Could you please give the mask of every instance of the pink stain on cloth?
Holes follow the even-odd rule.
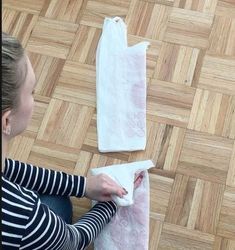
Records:
[[[142,161],[99,168],[91,169],[91,174],[95,175],[100,173],[104,173],[108,175],[120,185],[124,187],[129,193],[122,199],[116,196],[113,197],[114,201],[118,204],[119,207],[117,212],[110,222],[102,231],[95,240],[94,245],[95,250],[148,250],[149,232],[149,179],[147,170],[153,166],[153,162],[149,160],[147,161]],[[139,186],[134,191],[134,184],[135,174],[141,173],[144,176]]]
[[[114,18],[105,18],[101,37],[98,46],[96,56],[96,84],[97,106],[97,122],[98,148],[100,152],[110,152],[127,151],[144,150],[146,145],[146,52],[149,42],[142,42],[130,47],[127,44],[127,29],[125,24],[119,16]]]

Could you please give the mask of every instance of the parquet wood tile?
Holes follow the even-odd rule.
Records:
[[[196,48],[192,48],[175,44],[165,43],[165,41],[162,45],[154,77],[158,79],[164,81],[168,81],[183,84],[189,86],[191,86],[198,56],[200,50]]]
[[[157,3],[162,5],[173,6],[174,5],[174,1],[176,0],[143,0],[143,1],[151,3]]]
[[[216,234],[216,230],[219,219],[221,206],[223,197],[224,185],[206,181],[185,175],[181,175],[177,174],[173,185],[168,208],[166,213],[166,217],[165,221],[172,224],[175,224],[186,227],[189,229],[199,230],[206,233]]]
[[[174,7],[176,7],[188,10],[192,10],[205,13],[214,13],[216,9],[217,4],[217,0],[199,0],[195,1],[189,0],[175,0],[174,3]]]
[[[115,158],[116,157],[112,157],[112,155],[106,155],[94,154],[91,161],[90,166],[90,168],[95,168],[103,166],[107,166],[115,164],[119,164],[126,163],[127,161]]]
[[[44,166],[51,169],[65,171],[71,174],[74,172],[74,169],[78,160],[79,154],[79,149],[65,146],[50,142],[42,140],[37,139],[34,144],[32,148],[28,159],[32,164]]]
[[[47,110],[50,100],[50,98],[48,97],[43,96],[35,94],[34,99],[34,107],[32,117],[29,123],[27,128],[23,133],[22,135],[29,138],[36,139],[37,136],[45,114]]]
[[[193,129],[199,131],[205,132],[230,138],[235,139],[235,116],[234,112],[235,108],[235,100],[234,96],[229,96],[224,94],[203,90],[198,88],[196,92],[188,126],[189,129]]]
[[[3,8],[2,15],[2,20],[4,23],[3,30],[4,32],[9,33],[18,38],[24,47],[25,47],[32,31],[37,22],[38,16],[29,13],[17,11],[13,9],[5,8]]]
[[[8,157],[11,158],[15,159],[19,159],[24,162],[27,161],[30,154],[32,148],[34,144],[34,139],[26,136],[21,135],[17,137],[10,143],[9,148]]]
[[[83,1],[72,0],[61,0],[51,1],[46,0],[40,13],[40,16],[46,17],[51,19],[64,21],[76,23],[77,17],[78,19],[79,11],[80,11],[82,7]]]
[[[157,249],[162,231],[163,223],[162,221],[158,219],[150,218],[149,231],[150,229],[149,244],[149,249],[152,250]]]
[[[233,146],[234,140],[207,134],[208,133],[203,133],[192,130],[187,130],[185,136],[180,157],[177,168],[177,172],[183,174],[187,175],[192,176],[206,180],[220,183],[225,184],[228,170],[232,153]]]
[[[187,127],[189,120],[191,110],[195,93],[195,89],[184,85],[170,82],[161,81],[156,79],[152,79],[148,88],[147,107],[147,111],[150,120],[170,124],[176,126],[183,127]]]
[[[225,237],[230,238],[234,240],[235,238],[235,188],[233,187],[227,187],[224,193],[224,196],[221,211],[218,227],[217,232],[218,235]]]
[[[15,10],[23,12],[31,13],[35,15],[38,15],[40,12],[44,4],[45,0],[9,0],[4,0],[2,5],[5,7]]]
[[[100,38],[101,33],[101,29],[89,26],[83,25],[79,25],[78,31],[77,32],[68,57],[69,60],[76,61],[87,64],[91,65],[95,65],[96,50],[97,48],[98,42]]]
[[[233,18],[225,16],[215,16],[211,33],[210,38],[210,44],[208,52],[211,54],[222,55],[235,56],[235,48],[234,44],[235,36],[235,21]]]
[[[131,4],[128,14],[126,18],[126,22],[128,26],[128,33],[130,34],[157,40],[163,40],[166,29],[169,16],[171,11],[171,7],[165,5],[161,5],[143,1],[134,0]]]
[[[91,168],[142,160],[151,159],[155,166],[149,171],[150,185],[150,205],[149,250],[208,250],[235,250],[235,244],[235,73],[235,0],[51,0],[4,0],[2,11],[2,29],[16,37],[22,42],[30,59],[36,75],[37,83],[33,116],[27,130],[10,142],[8,156],[23,161],[72,174],[87,176]],[[102,29],[104,17],[122,16],[127,25],[127,38],[129,47],[146,40],[150,43],[146,54],[147,110],[147,142],[145,150],[133,152],[99,153],[97,145],[96,79],[96,52]],[[73,222],[90,209],[92,203],[86,199],[72,198],[74,209]],[[94,250],[92,244],[88,250]]]
[[[154,174],[150,174],[150,181],[152,184],[150,190],[151,199],[150,206],[151,214],[150,212],[150,217],[153,218],[160,220],[163,222],[164,221],[170,197],[172,186],[174,180],[171,178],[163,177],[159,175]]]
[[[92,107],[96,107],[96,90],[95,86],[96,80],[95,70],[95,66],[84,64],[78,62],[72,61],[67,60],[64,66],[59,78],[58,83],[53,94],[53,98],[56,98],[62,100]]]
[[[80,23],[84,25],[90,26],[98,28],[101,28],[103,24],[103,21],[105,17],[116,16],[122,17],[124,20],[126,16],[129,9],[129,7],[131,0],[101,0],[88,0],[87,3],[86,7],[82,15]]]
[[[225,16],[233,18],[235,17],[235,2],[232,0],[219,0],[217,4],[216,10],[215,14],[218,16]]]
[[[199,80],[197,87],[214,91],[219,92],[230,95],[235,95],[235,62],[234,57],[223,57],[207,55],[204,58]]]
[[[187,10],[179,8],[173,8],[169,18],[169,22],[167,24],[167,28],[164,37],[164,41],[193,47],[200,48],[208,48],[209,41],[208,43],[212,23],[213,21],[213,14],[207,13],[198,12],[198,11]]]
[[[90,166],[91,160],[92,162],[93,153],[81,150],[79,153],[78,159],[76,165],[74,169],[74,174],[79,175],[87,176]]]
[[[51,99],[49,106],[42,122],[42,125],[39,130],[37,138],[38,139],[63,145],[80,148],[82,145],[85,138],[88,127],[94,111],[94,108],[79,105],[56,99]]]
[[[76,24],[54,20],[42,17],[39,17],[37,23],[34,28],[31,36],[29,40],[26,48],[28,51],[37,53],[40,49],[41,54],[65,59],[67,56],[78,28],[78,24]]]
[[[228,239],[223,237],[217,236],[216,236],[214,244],[213,250],[231,250],[235,249],[235,240]]]
[[[55,57],[48,56],[37,53],[32,52],[28,52],[28,55],[35,72],[35,75],[37,80],[36,93],[39,95],[48,97],[52,97],[55,88],[62,70],[65,62],[65,61],[66,60]]]
[[[167,125],[165,124],[147,121],[147,132],[148,130],[147,140],[146,151],[140,152],[135,152],[131,153],[130,158],[131,161],[151,158],[157,169],[161,169],[167,171],[175,172],[177,165],[185,133],[185,129],[183,128],[175,127],[171,125]]]
[[[235,187],[235,166],[234,168],[235,164],[235,142],[234,145],[231,158],[230,161],[229,169],[228,171],[226,184],[229,186]]]
[[[184,227],[167,223],[164,223],[158,247],[156,248],[159,250],[174,250],[179,249],[192,250],[190,249],[197,250],[209,250],[213,249],[213,243],[215,239],[215,236],[211,234],[204,233],[200,231],[196,230],[187,229]]]
[[[35,135],[34,138],[36,138],[44,116],[48,106],[48,103],[46,103],[42,101],[41,102],[39,98],[39,100],[35,100],[35,102],[33,114],[32,118],[29,125],[26,130],[26,132],[30,132]]]

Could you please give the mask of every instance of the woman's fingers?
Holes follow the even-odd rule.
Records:
[[[121,198],[128,193],[126,189],[119,185],[114,182],[112,183],[114,184],[110,185],[109,194],[110,192],[110,194],[119,196]]]
[[[140,172],[140,173],[135,175],[134,185],[134,189],[135,189],[140,186],[141,183],[144,176],[144,172]]]
[[[116,195],[121,198],[128,193],[127,190],[118,183],[117,183],[107,175],[103,174],[99,174],[101,175],[87,177],[87,183],[85,192],[85,196],[88,198],[93,199],[99,201],[105,201],[110,200],[112,199],[111,195]],[[134,185],[134,189],[136,189],[141,183],[144,175],[144,171],[135,176]]]
[[[124,194],[125,196],[128,193],[126,189],[113,180],[109,177],[107,175],[107,181],[108,179],[110,190],[109,188],[110,194],[115,195],[117,195],[122,198]]]

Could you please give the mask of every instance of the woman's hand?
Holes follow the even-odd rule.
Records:
[[[122,197],[127,194],[127,192],[124,188],[119,185],[108,176],[104,174],[99,174],[99,175],[87,177],[86,181],[87,183],[86,184],[85,197],[98,201],[108,201],[112,200],[112,195],[116,195],[120,197],[120,198],[124,198]],[[134,189],[138,188],[140,185],[144,176],[144,172],[140,172],[140,173],[135,175],[134,185]]]
[[[143,171],[138,174],[135,174],[134,187],[134,189],[138,188],[140,185],[142,181],[144,176],[144,172]]]
[[[125,194],[126,196],[127,192],[124,188],[120,186],[108,176],[104,174],[99,174],[99,175],[87,177],[86,182],[86,184],[85,197],[98,201],[108,201],[112,200],[112,195],[116,195],[120,197],[121,199]]]

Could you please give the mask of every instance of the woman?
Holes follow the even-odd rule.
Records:
[[[49,250],[70,249],[85,249],[114,215],[117,209],[116,205],[111,199],[111,195],[117,195],[122,198],[127,192],[106,175],[101,175],[89,177],[75,176],[34,166],[9,159],[5,159],[8,145],[11,139],[24,131],[31,117],[34,103],[33,95],[36,84],[35,76],[29,59],[21,45],[16,39],[2,32],[2,73],[3,77],[2,82],[2,239],[3,249],[26,249],[30,250],[37,249]],[[85,197],[99,201],[91,210],[78,220],[76,224],[71,224],[72,210],[71,203],[68,196]]]

